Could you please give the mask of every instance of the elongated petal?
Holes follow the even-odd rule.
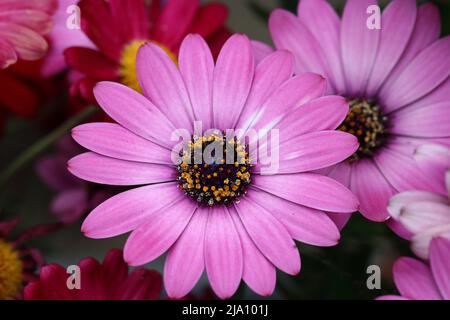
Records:
[[[436,238],[431,242],[430,247],[430,260],[431,268],[433,275],[438,287],[440,292],[445,300],[450,300],[450,240],[443,238]]]
[[[156,184],[138,188],[123,192],[107,200],[93,210],[85,220],[81,229],[84,234],[91,238],[106,238],[111,237],[128,232],[135,229],[146,221],[150,215],[166,207],[180,197],[185,197],[178,188],[178,183],[168,183],[166,184]]]
[[[331,82],[337,93],[345,93],[345,80],[341,60],[340,37],[340,28],[341,22],[334,8],[325,0],[300,0],[298,7],[298,16],[300,19],[308,28],[320,45],[326,58],[330,71],[328,74],[328,78]]]
[[[300,135],[317,131],[328,130],[334,130],[344,121],[349,109],[348,103],[343,97],[337,96],[325,96],[313,100],[303,105],[292,112],[286,113],[278,125],[280,132],[280,136],[284,141]]]
[[[386,112],[391,112],[400,108],[426,95],[447,79],[450,74],[450,59],[448,58],[450,54],[450,36],[439,40],[434,43],[417,55],[392,84],[390,87],[384,87],[380,92],[380,103],[385,106]]]
[[[15,63],[16,62],[18,58],[13,46],[6,41],[2,40],[0,40],[0,69],[2,69],[6,68],[10,65]]]
[[[178,201],[173,203],[169,206],[151,215],[146,223],[140,226],[132,232],[127,241],[124,248],[124,258],[127,263],[132,266],[142,265],[152,261],[160,256],[172,246],[186,227],[197,208],[194,202],[187,198],[183,198]]]
[[[292,174],[269,176],[255,176],[253,185],[258,188],[290,201],[313,208],[333,212],[352,212],[357,210],[359,206],[358,200],[348,189],[336,181],[325,176],[311,173],[303,173],[301,174]]]
[[[251,42],[255,58],[255,63],[258,64],[265,58],[269,55],[274,52],[273,48],[267,44],[260,41],[252,40]]]
[[[239,236],[233,221],[226,207],[219,207],[210,209],[206,230],[205,243],[205,262],[208,278],[213,290],[220,298],[225,299],[230,297],[234,294],[238,287],[242,276],[243,268],[243,256],[242,247]]]
[[[188,91],[190,99],[193,105],[195,118],[201,120],[205,130],[211,128],[213,119],[212,108],[212,91],[214,71],[214,60],[207,44],[199,35],[188,35],[184,40],[181,46],[179,56],[179,68]]]
[[[269,20],[269,29],[276,47],[279,49],[284,49],[293,53],[296,61],[296,73],[299,74],[306,72],[314,72],[326,76],[329,74],[328,67],[325,56],[319,43],[301,20],[291,13],[285,10],[277,9],[271,13]]]
[[[108,115],[124,127],[129,130],[142,137],[166,146],[170,146],[173,144],[170,140],[175,128],[169,120],[147,99],[132,89],[117,83],[109,82],[100,82],[94,89],[94,94],[99,104]]]
[[[421,191],[407,191],[394,195],[389,201],[388,211],[391,216],[396,219],[399,219],[401,213],[405,206],[410,203],[417,202],[427,202],[440,204],[444,204],[448,203],[448,199],[445,197],[434,193]]]
[[[253,118],[259,111],[261,107],[266,101],[268,97],[277,90],[278,90],[280,86],[292,76],[294,63],[294,58],[289,52],[280,50],[270,54],[263,59],[257,66],[255,70],[255,74],[251,90],[248,97],[247,101],[241,114],[237,126],[238,129],[246,129],[251,123]]]
[[[296,204],[278,197],[266,192],[254,189],[249,192],[248,197],[253,201],[263,206],[277,219],[283,224],[293,238],[299,241],[310,244],[320,246],[331,246],[336,245],[340,237],[339,231],[333,222],[324,212]]]
[[[412,299],[421,300],[438,300],[442,299],[437,288],[430,270],[425,264],[415,259],[403,257],[398,259],[394,265],[393,272],[396,285],[402,296]]]
[[[424,231],[419,233],[415,235],[411,238],[411,249],[415,255],[423,259],[429,259],[429,250],[430,244],[434,238],[440,237],[450,239],[450,224],[443,224],[445,225],[440,225],[429,228]]]
[[[342,59],[347,85],[347,94],[354,95],[363,93],[365,89],[375,61],[379,43],[380,34],[380,30],[376,29],[369,29],[367,25],[368,17],[367,10],[369,6],[377,5],[377,0],[347,0],[342,19],[341,30],[341,49]]]
[[[249,199],[245,200],[235,206],[241,220],[249,235],[255,244],[268,260],[272,262],[276,267],[289,274],[294,275],[300,272],[300,256],[295,244],[286,228],[263,207],[254,202]]]
[[[292,139],[284,140],[282,136],[279,147],[271,151],[279,153],[279,167],[277,173],[295,173],[315,170],[331,166],[344,160],[350,156],[358,149],[359,145],[357,138],[350,134],[339,131],[320,131],[298,136]],[[260,172],[260,166],[256,164],[255,172]]]
[[[414,233],[419,233],[428,229],[432,227],[446,224],[450,224],[450,207],[449,203],[445,204],[436,203],[430,202],[414,202],[408,204],[404,206],[401,212],[399,217],[399,221],[409,230]]]
[[[246,36],[242,35],[234,35],[224,45],[219,55],[214,72],[213,93],[214,126],[223,130],[234,128],[242,111],[251,89],[255,68],[254,59],[250,42]]]
[[[205,264],[204,255],[204,247],[205,231],[208,215],[200,209],[193,216],[185,229],[174,245],[171,247],[167,256],[164,268],[164,284],[169,297],[179,299],[183,297],[189,293],[198,281],[204,269]]]
[[[145,96],[158,107],[160,111],[170,119],[177,129],[191,129],[193,126],[194,115],[192,106],[184,83],[180,73],[176,65],[160,46],[152,43],[148,43],[140,48],[137,55],[136,68],[139,82]]]
[[[231,208],[230,212],[239,235],[242,247],[244,264],[243,265],[243,273],[242,277],[243,279],[251,289],[260,295],[264,296],[268,296],[272,294],[275,288],[276,280],[276,270],[274,266],[261,252],[257,247],[244,227],[235,208]]]
[[[385,221],[389,216],[387,209],[389,199],[396,191],[391,186],[376,166],[371,160],[359,160],[353,167],[351,182],[351,188],[358,198],[361,206],[360,212],[367,218],[374,221]]]
[[[413,31],[415,24],[417,12],[416,0],[394,0],[385,8],[381,17],[382,22],[382,26],[378,51],[376,59],[374,63],[374,68],[371,74],[367,89],[368,96],[374,96],[386,78],[393,69],[407,46]]]
[[[88,149],[102,155],[118,159],[141,162],[165,164],[173,165],[170,156],[170,151],[156,144],[137,135],[117,124],[111,123],[91,123],[78,126],[72,130],[72,136],[79,144]]]
[[[71,159],[68,163],[68,170],[74,175],[84,180],[103,184],[114,185],[138,185],[163,182],[176,180],[175,172],[172,166],[156,164],[144,163],[121,160],[103,156],[92,152],[87,152]]]
[[[414,58],[424,49],[430,45],[438,39],[440,34],[440,16],[438,8],[433,3],[425,3],[418,8],[416,21],[414,25],[414,29],[408,44],[403,54],[395,67],[384,83],[382,87],[391,87],[393,83]]]
[[[4,22],[0,22],[0,38],[4,39],[13,46],[19,58],[25,60],[37,60],[43,57],[47,51],[48,45],[46,41],[42,35],[31,29],[15,23]]]
[[[119,69],[119,65],[97,50],[91,48],[81,47],[70,47],[64,51],[64,55],[66,62],[69,66],[90,77],[101,80],[112,80],[110,81],[118,80],[120,76]]]

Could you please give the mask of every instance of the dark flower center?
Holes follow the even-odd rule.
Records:
[[[181,159],[177,167],[179,187],[188,195],[200,204],[208,206],[219,205],[219,204],[228,205],[238,201],[241,196],[246,194],[249,185],[251,181],[251,167],[249,159],[248,147],[235,138],[228,138],[217,130],[216,132],[205,136],[194,136],[184,149],[180,154]]]
[[[356,136],[360,144],[360,146],[356,152],[347,160],[352,162],[365,157],[372,157],[378,149],[385,144],[387,133],[387,125],[388,120],[386,116],[382,114],[378,105],[364,100],[351,100],[349,112],[343,123],[339,126],[338,130],[350,133]]]

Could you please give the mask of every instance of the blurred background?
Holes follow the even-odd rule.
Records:
[[[394,260],[401,255],[412,255],[406,242],[397,237],[383,224],[369,222],[356,214],[342,232],[341,241],[338,246],[330,248],[320,248],[299,244],[302,260],[302,270],[299,276],[293,277],[279,272],[276,293],[270,298],[279,299],[371,299],[382,294],[395,292],[391,277],[391,267]],[[0,138],[0,172],[11,170],[15,173],[7,180],[0,180],[0,221],[19,216],[22,220],[17,232],[39,223],[49,223],[57,221],[49,211],[49,204],[55,196],[55,191],[48,187],[36,173],[36,167],[40,158],[55,151],[55,145],[40,148],[38,157],[19,158],[24,161],[19,171],[11,166],[25,150],[34,151],[29,148],[47,134],[55,131],[65,112],[60,108],[67,100],[66,93],[57,87],[61,79],[56,79],[56,89],[45,94],[52,96],[40,108],[37,117],[31,121],[10,117]],[[82,258],[92,256],[101,259],[111,247],[122,248],[126,237],[102,240],[94,240],[86,238],[80,232],[80,221],[68,227],[35,240],[31,243],[43,252],[48,263],[54,262],[64,265],[76,264]],[[251,38],[271,43],[267,27],[267,19],[270,11],[277,7],[282,7],[295,12],[297,4],[297,0],[221,0],[231,9],[228,24],[234,31],[248,34]],[[380,265],[382,273],[382,290],[368,290],[366,284],[367,277],[366,268],[373,264]],[[442,29],[443,36],[450,33],[450,0],[434,1],[441,9]],[[234,299],[258,298],[242,285]],[[163,257],[147,266],[162,271]],[[341,12],[345,0],[333,0],[332,4]],[[195,288],[199,293],[205,288],[207,283],[205,279]],[[45,84],[35,84],[41,87],[45,90]]]

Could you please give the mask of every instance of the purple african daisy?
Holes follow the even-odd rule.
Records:
[[[137,72],[143,95],[121,84],[109,82],[98,83],[94,91],[98,103],[116,123],[94,123],[82,125],[73,130],[73,138],[90,151],[70,160],[67,167],[76,176],[89,181],[110,185],[141,186],[112,197],[93,210],[83,224],[82,231],[90,238],[107,238],[132,231],[124,248],[124,259],[131,265],[142,265],[155,259],[167,252],[164,270],[164,284],[169,297],[182,298],[192,289],[205,269],[213,289],[220,298],[228,298],[235,292],[242,278],[259,295],[269,295],[275,290],[276,268],[293,275],[300,271],[300,256],[293,239],[319,246],[333,246],[339,241],[339,230],[325,212],[352,212],[358,209],[358,200],[347,188],[329,177],[309,172],[338,163],[353,154],[359,146],[353,135],[336,130],[348,112],[348,103],[340,96],[323,96],[327,84],[323,77],[309,73],[293,77],[293,56],[284,50],[275,52],[256,65],[250,41],[245,35],[233,35],[222,48],[216,64],[204,39],[197,35],[188,35],[182,43],[179,58],[179,68],[161,48],[149,42],[140,49],[137,58]],[[250,159],[252,144],[241,138],[256,130],[259,147],[270,147],[272,158],[278,155],[276,171],[265,172],[267,163]],[[214,145],[214,161],[190,161],[199,150],[202,155]],[[172,136],[180,129],[188,134],[187,140],[181,143],[182,150],[175,148],[180,142]],[[241,134],[229,137],[228,129],[242,129]],[[202,132],[194,130],[199,120],[202,125]],[[227,147],[223,152],[215,152],[220,145]],[[270,139],[263,139],[265,133],[271,133]],[[233,154],[230,162],[226,156]],[[227,136],[220,135],[227,130]]]
[[[329,169],[328,174],[350,188],[357,196],[361,205],[360,212],[367,218],[374,221],[386,221],[389,217],[386,208],[390,197],[398,192],[409,190],[437,191],[429,178],[420,172],[413,158],[414,148],[424,143],[441,143],[450,145],[450,37],[439,39],[440,29],[440,20],[437,8],[429,3],[417,7],[415,0],[395,0],[390,2],[381,14],[381,28],[377,29],[373,21],[377,0],[347,0],[341,20],[327,0],[300,0],[297,16],[279,8],[270,15],[269,27],[276,48],[290,50],[295,56],[295,73],[314,72],[321,74],[329,81],[327,93],[343,95],[349,101],[350,111],[339,130],[355,134],[361,144],[358,150],[347,160]],[[261,43],[256,43],[257,57],[265,56],[272,49]],[[346,223],[345,215],[339,215],[337,221],[340,227]]]
[[[394,265],[393,269],[393,273],[395,284],[401,295],[388,295],[379,297],[378,300],[450,300],[450,240],[438,237],[433,239],[430,245],[430,260],[428,265],[414,258],[404,257],[399,258]]]

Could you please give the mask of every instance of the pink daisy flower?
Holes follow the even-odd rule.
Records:
[[[439,192],[435,193],[423,191],[409,191],[398,194],[391,199],[388,210],[392,218],[392,228],[400,235],[407,239],[411,240],[411,248],[416,255],[426,260],[429,255],[429,247],[431,239],[437,236],[450,239],[450,149],[439,145],[423,145],[417,149],[415,156],[419,166],[430,180],[434,182]]]
[[[131,265],[143,265],[168,252],[164,269],[164,283],[168,295],[173,298],[183,297],[192,289],[205,269],[214,292],[222,299],[232,296],[242,279],[259,295],[271,295],[276,281],[276,268],[293,275],[300,271],[300,256],[293,239],[319,246],[334,246],[340,238],[339,230],[325,212],[352,212],[358,209],[357,199],[349,190],[331,178],[310,172],[342,161],[359,147],[355,136],[335,130],[349,110],[346,101],[339,96],[323,96],[326,84],[323,77],[311,73],[292,77],[293,56],[285,51],[275,52],[255,66],[250,40],[244,35],[233,35],[221,49],[216,65],[207,43],[199,35],[188,35],[180,47],[179,68],[159,46],[149,43],[140,48],[137,58],[137,71],[143,95],[121,84],[108,82],[99,83],[94,90],[97,101],[107,114],[117,122],[84,124],[74,129],[72,135],[77,142],[91,151],[71,159],[68,164],[69,171],[84,180],[111,185],[146,185],[122,193],[106,201],[92,211],[83,224],[82,231],[90,238],[107,238],[132,231],[124,248],[124,259]],[[228,140],[221,138],[219,132],[238,128],[279,130],[279,174],[263,175],[263,163],[250,164],[247,144],[236,139]],[[174,129],[187,129],[189,139],[181,146],[190,151],[202,150],[214,143],[231,145],[244,161],[190,164],[184,155],[176,165],[171,158],[173,146],[180,143],[171,139]],[[202,121],[203,132],[193,131],[194,120]]]
[[[153,300],[158,298],[160,294],[162,285],[162,280],[161,276],[158,272],[141,268],[136,269],[129,273],[128,266],[124,261],[122,255],[122,251],[117,249],[112,249],[107,254],[102,263],[93,258],[86,258],[82,260],[77,264],[80,269],[80,289],[68,289],[67,282],[69,275],[65,268],[57,264],[51,264],[43,267],[40,272],[39,279],[28,284],[24,289],[24,300]]]
[[[339,130],[356,134],[361,146],[350,158],[330,169],[328,174],[350,188],[360,200],[361,205],[360,212],[367,218],[374,221],[384,221],[390,217],[386,209],[390,197],[398,192],[409,190],[437,191],[428,177],[421,173],[413,158],[415,146],[425,143],[436,142],[450,145],[450,110],[449,106],[450,90],[450,36],[439,40],[440,22],[438,9],[433,4],[425,4],[417,8],[416,0],[395,0],[390,2],[381,14],[381,29],[370,29],[367,24],[371,17],[367,12],[370,5],[377,5],[377,0],[348,0],[341,19],[326,0],[300,0],[297,16],[279,8],[270,15],[269,28],[276,48],[290,50],[295,56],[295,73],[315,72],[328,78],[328,94],[338,94],[346,97],[350,105],[350,111]],[[272,50],[267,46],[257,42],[258,57],[264,56]],[[341,215],[336,220],[340,227],[345,224],[349,216]]]
[[[0,2],[0,69],[5,68],[12,64],[16,63],[18,59],[29,60],[37,60],[43,57],[49,47],[43,36],[51,30],[52,24],[51,16],[57,6],[57,0],[31,0],[27,1],[19,0],[4,0]]]
[[[394,265],[393,273],[395,284],[401,295],[392,295],[382,296],[377,299],[382,300],[450,300],[450,240],[438,237],[433,239],[430,246],[430,260],[428,265],[416,259],[405,257],[399,258]]]

